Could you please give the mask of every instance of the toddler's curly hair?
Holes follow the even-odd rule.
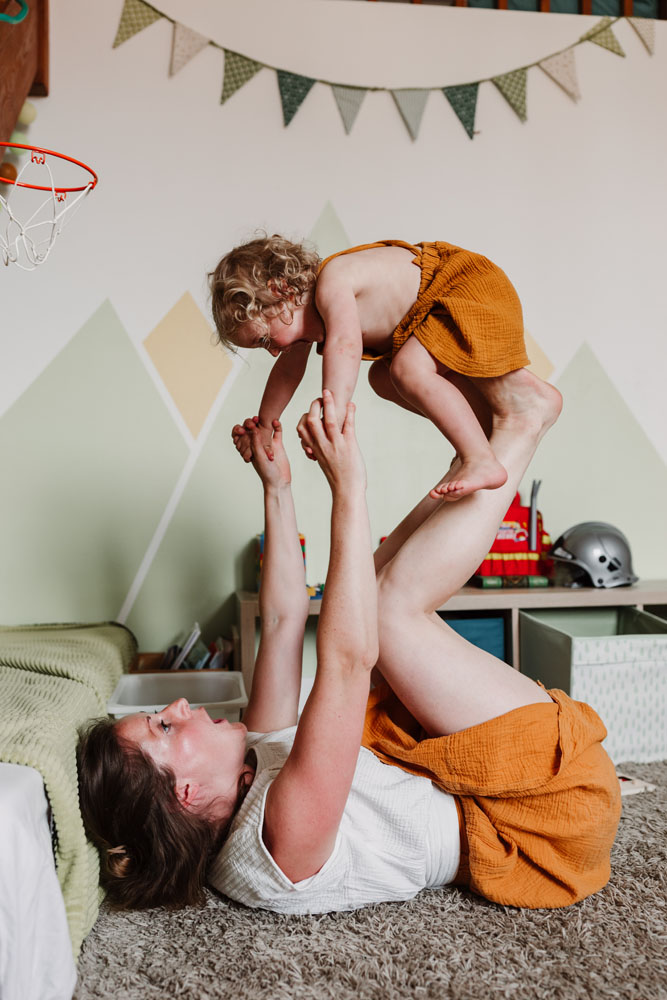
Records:
[[[266,317],[275,315],[277,311],[286,310],[292,316],[295,307],[302,304],[315,284],[320,258],[317,252],[304,243],[294,243],[277,234],[270,236],[264,235],[238,246],[225,255],[209,275],[212,312],[219,343],[234,351],[237,346],[234,338],[239,327],[248,322],[257,320],[266,325]]]

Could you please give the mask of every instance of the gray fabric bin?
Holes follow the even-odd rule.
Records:
[[[604,746],[614,762],[627,761],[649,762],[667,758],[667,621],[637,608],[550,609],[519,613],[521,671],[549,688],[559,688],[575,699],[589,703],[601,717],[608,731]]]

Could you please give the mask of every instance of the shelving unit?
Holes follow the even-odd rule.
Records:
[[[48,0],[30,0],[27,17],[15,24],[0,20],[0,141],[9,141],[22,106],[28,96],[47,96],[49,88],[49,29]],[[15,0],[0,0],[0,12],[12,16],[16,15],[20,9]],[[3,157],[4,149],[0,149],[0,162]]]
[[[506,621],[506,633],[510,640],[508,661],[519,670],[519,611],[524,610],[554,608],[629,606],[648,609],[667,605],[667,579],[640,581],[633,586],[608,589],[585,588],[575,589],[562,587],[526,588],[488,590],[466,586],[438,610],[448,612],[501,612]],[[238,622],[241,669],[246,687],[249,692],[254,669],[256,624],[259,617],[259,601],[257,592],[237,591]],[[309,615],[319,616],[322,600],[310,600]]]

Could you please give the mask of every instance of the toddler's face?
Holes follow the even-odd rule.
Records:
[[[237,331],[235,341],[239,347],[252,349],[257,348],[264,348],[274,357],[287,352],[297,343],[312,343],[317,338],[312,331],[306,329],[305,318],[305,306],[296,306],[290,322],[289,312],[285,309],[274,315],[265,317],[265,324],[258,321],[253,321],[242,325]]]

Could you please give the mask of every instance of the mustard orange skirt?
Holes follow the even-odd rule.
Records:
[[[462,863],[456,880],[496,903],[532,908],[568,906],[603,888],[610,876],[610,854],[621,811],[619,783],[612,763],[601,745],[607,731],[593,709],[558,690],[550,690],[551,703],[537,703],[510,712],[482,724],[448,736],[429,738],[385,683],[370,692],[362,743],[384,762],[428,778],[456,798],[462,825]]]
[[[494,377],[530,364],[525,348],[522,309],[518,295],[505,273],[486,257],[445,242],[426,242],[414,245],[398,240],[387,240],[353,247],[327,257],[320,266],[318,274],[334,257],[383,246],[400,246],[414,253],[414,263],[422,269],[418,298],[392,334],[392,358],[412,334],[443,365],[463,375],[475,377]],[[364,354],[365,360],[373,360],[377,355]]]

